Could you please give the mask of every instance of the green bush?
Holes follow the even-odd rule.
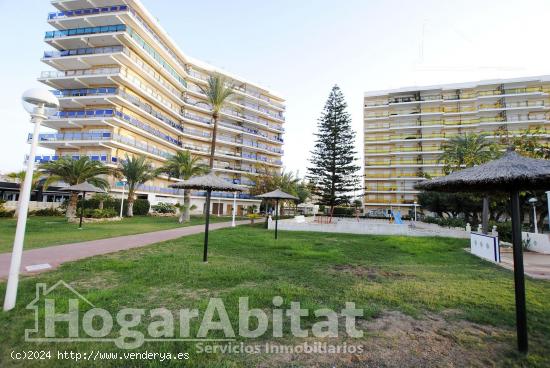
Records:
[[[176,206],[172,204],[168,203],[161,202],[157,204],[152,206],[151,205],[152,210],[157,213],[164,214],[175,214],[176,212]]]
[[[333,216],[337,216],[342,215],[347,216],[351,216],[355,215],[355,208],[345,207],[335,207],[333,212]]]
[[[0,199],[0,218],[13,217],[15,213],[15,211],[13,210],[9,211],[4,208],[4,204],[7,202],[4,200]]]
[[[134,203],[133,210],[133,214],[139,216],[139,215],[143,216],[148,214],[150,209],[150,204],[148,200],[144,199],[136,199]]]
[[[134,215],[139,215],[143,216],[149,214],[150,202],[146,199],[135,199],[134,204],[133,211]],[[104,201],[104,209],[111,209],[118,213],[119,213],[121,200],[112,198]],[[99,205],[99,201],[95,198],[85,200],[85,210],[92,209],[98,209]],[[123,213],[126,214],[127,210],[127,200],[128,199],[124,198],[123,209]],[[78,211],[80,211],[81,205],[81,200],[78,203]]]
[[[423,222],[428,223],[436,224],[443,227],[456,227],[465,228],[467,223],[463,220],[465,219],[457,218],[448,218],[428,217],[428,216],[423,219]]]
[[[46,209],[41,209],[30,212],[30,215],[33,216],[63,216],[63,212],[60,210],[56,208],[44,208]]]
[[[117,215],[116,211],[113,209],[106,209],[104,208],[103,210],[99,209],[85,209],[84,213],[84,217],[91,218],[109,218],[116,217]]]
[[[498,226],[497,227],[497,231],[499,235],[499,239],[500,241],[511,242],[512,240],[512,226],[511,221],[503,222],[497,222],[491,221],[490,224],[490,231],[494,225]]]

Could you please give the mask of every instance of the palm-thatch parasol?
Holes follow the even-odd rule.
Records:
[[[186,189],[207,190],[206,201],[206,208],[205,229],[204,246],[203,261],[207,263],[208,257],[208,239],[211,195],[212,191],[231,192],[243,192],[242,188],[223,179],[218,177],[214,172],[211,172],[206,175],[193,177],[187,180],[170,185],[173,188]]]
[[[519,351],[527,352],[528,348],[527,325],[525,301],[525,289],[521,231],[519,190],[548,188],[550,184],[550,161],[523,157],[510,150],[499,159],[474,167],[455,172],[449,175],[417,184],[416,188],[421,190],[451,192],[467,192],[471,191],[484,192],[504,191],[510,193],[512,216],[512,233],[514,268],[515,291],[516,301],[516,317],[518,344]]]
[[[257,198],[270,199],[275,199],[276,201],[276,217],[275,222],[276,220],[275,231],[275,239],[277,239],[278,235],[278,222],[279,212],[278,210],[279,200],[283,200],[287,199],[294,200],[298,200],[298,198],[282,191],[280,189],[276,189],[276,190],[256,196]]]
[[[82,201],[80,214],[79,229],[83,228],[82,227],[83,216],[85,204],[85,199],[86,193],[90,192],[95,193],[105,193],[105,190],[97,187],[87,182],[82,183],[78,184],[64,188],[62,189],[70,192],[74,192],[83,193],[82,197]]]

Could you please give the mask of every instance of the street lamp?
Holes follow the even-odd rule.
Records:
[[[233,199],[232,216],[232,225],[230,226],[235,227],[236,225],[235,221],[236,211],[236,198],[237,194],[238,193],[234,192]]]
[[[31,143],[31,147],[27,165],[25,177],[23,185],[20,189],[20,197],[19,210],[8,279],[6,293],[3,307],[5,311],[9,311],[15,307],[17,293],[19,274],[21,263],[24,239],[31,189],[37,143],[39,139],[40,124],[50,115],[54,113],[59,106],[58,100],[52,93],[47,90],[36,88],[25,91],[22,96],[23,106],[31,117],[31,122],[35,124]]]
[[[536,211],[536,202],[538,201],[537,198],[533,197],[528,200],[528,201],[533,207],[533,213],[534,231],[536,233],[538,233],[538,229]]]
[[[414,201],[413,206],[414,204],[414,220],[416,223],[417,219],[417,205],[418,205],[417,201]]]
[[[123,210],[124,192],[127,181],[127,179],[126,178],[122,178],[120,181],[122,184],[122,192],[121,199],[120,214],[120,218],[124,217],[123,216]]]

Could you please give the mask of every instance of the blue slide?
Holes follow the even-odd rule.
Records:
[[[392,215],[394,219],[396,225],[397,224],[404,224],[403,220],[402,220],[400,211],[394,212],[392,210]]]

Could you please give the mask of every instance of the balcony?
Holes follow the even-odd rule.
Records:
[[[179,189],[171,188],[167,188],[163,187],[141,184],[137,186],[136,190],[139,191],[158,193],[183,196],[184,192],[184,191]]]
[[[70,10],[58,12],[52,12],[48,14],[48,20],[63,19],[78,16],[94,15],[106,13],[119,12],[128,10],[128,6],[124,5],[115,6],[96,8],[91,8],[74,10]]]
[[[234,198],[234,194],[233,193],[221,192],[212,192],[212,197],[221,198],[230,198],[230,199]],[[247,193],[237,193],[236,198],[239,199],[254,199],[256,198]],[[197,196],[206,197],[206,192],[204,191],[195,191],[190,194],[193,196]]]
[[[173,154],[150,145],[136,141],[134,138],[111,133],[112,132],[95,132],[91,133],[64,133],[42,134],[39,135],[39,143],[49,143],[68,142],[89,144],[89,142],[96,143],[111,141],[135,148],[141,151],[164,158],[170,158]],[[29,134],[28,141],[32,140],[32,134]]]
[[[127,30],[127,26],[123,24],[115,24],[117,25],[112,25],[92,27],[76,28],[64,30],[49,31],[45,32],[45,39],[47,40],[66,37],[77,36],[82,36],[102,33],[106,33],[123,32]]]
[[[61,71],[45,71],[41,72],[40,79],[68,78],[77,78],[83,76],[109,75],[116,74],[121,72],[121,67],[109,67],[107,68],[88,69],[84,69]]]
[[[43,155],[35,156],[35,163],[42,163],[52,161],[56,161],[63,157],[72,158],[70,159],[77,160],[83,157],[89,157],[93,161],[98,161],[102,162],[106,164],[117,164],[120,160],[116,157],[104,154],[98,155],[94,155],[66,154],[64,155]]]
[[[47,59],[50,58],[54,58],[74,56],[94,55],[99,54],[107,54],[119,52],[124,52],[124,47],[120,45],[115,46],[102,47],[90,48],[80,48],[67,50],[63,50],[59,51],[55,50],[45,51],[43,57]]]
[[[105,88],[66,89],[68,90],[53,91],[54,93],[62,98],[67,97],[99,96],[110,95],[118,96],[126,100],[129,107],[137,107],[148,114],[175,129],[181,132],[185,132],[178,122],[170,118],[164,114],[151,107],[151,105],[143,102],[140,98],[129,94],[115,87],[107,87]],[[113,111],[111,110],[82,110],[75,112],[78,114],[64,115],[62,117],[82,118],[86,117],[87,111],[92,111],[88,114],[94,115],[93,111],[97,111],[100,115],[106,111]],[[111,104],[110,100],[105,103]],[[60,117],[63,115],[57,115]]]

